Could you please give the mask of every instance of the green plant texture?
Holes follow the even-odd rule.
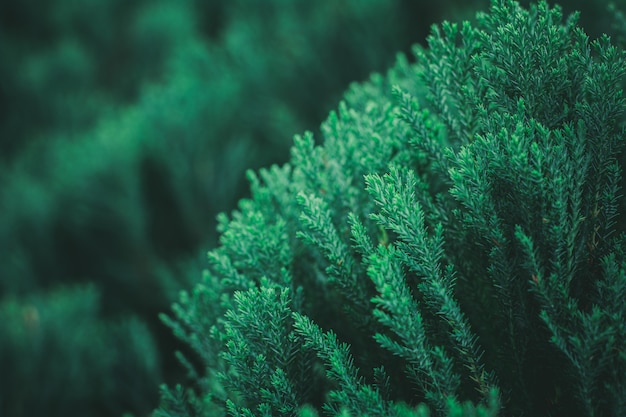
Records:
[[[0,3],[0,251],[0,416],[118,416],[127,411],[143,417],[158,405],[158,383],[178,381],[185,376],[171,352],[184,347],[157,318],[175,300],[179,290],[191,286],[200,271],[197,253],[216,242],[215,217],[219,211],[231,210],[248,189],[244,170],[288,159],[291,134],[318,124],[352,79],[360,79],[393,63],[394,52],[425,36],[429,25],[454,1],[418,4],[410,0],[319,0],[201,0],[19,0]]]
[[[289,163],[249,173],[252,197],[240,201],[238,211],[219,217],[220,245],[208,254],[210,265],[193,291],[182,293],[172,316],[162,316],[178,336],[192,347],[203,364],[199,369],[182,356],[194,381],[189,387],[163,387],[162,404],[153,416],[310,416],[319,414],[353,416],[626,416],[626,303],[626,238],[623,219],[622,146],[625,104],[621,87],[625,70],[624,52],[604,36],[592,41],[577,25],[577,14],[564,19],[560,9],[543,2],[526,9],[512,0],[493,0],[488,12],[478,14],[475,22],[434,26],[427,47],[414,47],[414,64],[402,55],[386,76],[375,75],[366,83],[353,85],[322,126],[318,145],[310,132],[295,138]]]

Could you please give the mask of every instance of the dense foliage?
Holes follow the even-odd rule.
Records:
[[[410,0],[322,1],[175,0],[127,1],[113,0],[19,0],[0,3],[0,293],[0,416],[118,415],[127,410],[143,416],[158,404],[158,383],[183,377],[172,352],[181,346],[156,316],[167,309],[181,287],[188,287],[198,274],[197,253],[214,244],[216,213],[230,209],[246,191],[245,169],[287,159],[290,135],[318,123],[350,81],[391,64],[395,52],[424,37],[430,25],[450,3],[418,4]]]
[[[526,9],[511,0],[493,0],[489,12],[478,14],[476,22],[435,26],[426,48],[415,47],[415,64],[401,56],[388,74],[352,87],[321,128],[323,138],[317,146],[311,133],[296,137],[289,164],[249,173],[252,196],[240,202],[238,211],[220,217],[221,244],[209,253],[210,266],[192,292],[184,292],[171,317],[163,317],[202,360],[201,368],[186,362],[195,384],[163,389],[162,406],[154,416],[280,416],[325,414],[374,416],[479,415],[626,416],[626,330],[624,326],[626,283],[626,237],[622,212],[624,112],[622,78],[626,70],[624,52],[604,37],[592,41],[577,25],[576,14],[564,20],[561,11],[543,2]]]
[[[0,3],[0,311],[0,416],[120,415],[125,410],[143,416],[157,404],[157,383],[181,380],[183,372],[171,352],[181,348],[201,375],[213,352],[224,350],[220,343],[197,357],[159,322],[157,313],[166,310],[180,287],[191,287],[199,275],[199,252],[215,245],[215,213],[230,209],[247,191],[243,170],[287,159],[290,134],[316,126],[347,84],[391,63],[395,52],[425,38],[430,22],[446,17],[472,18],[468,10],[486,6],[486,0],[423,2],[408,0],[266,0],[259,2],[244,0],[106,0],[26,0]],[[329,144],[325,162],[294,162],[308,157],[306,152],[292,158],[291,167],[308,165],[313,179],[317,169],[332,171],[322,182],[347,181],[358,187],[364,173],[386,173],[390,156],[371,148],[395,146],[386,142],[399,127],[370,128],[377,142],[362,146],[362,137],[337,154]],[[348,93],[346,112],[369,111],[386,102],[392,115],[402,99],[389,97],[390,86],[398,83],[426,106],[427,83],[416,84],[413,67],[402,61],[387,81],[379,78]],[[299,223],[303,208],[299,206],[282,215],[293,253],[281,253],[280,265],[291,265],[295,255],[303,268],[313,265],[316,276],[325,277],[323,252],[311,251],[320,238]],[[606,14],[606,1],[563,0],[564,11],[581,9],[581,25],[595,37],[608,30],[617,44],[625,44],[624,1]],[[303,293],[304,312],[324,329],[333,329],[361,355],[378,354],[378,345],[348,320],[334,320],[340,309],[317,308],[309,296],[326,290],[319,288]],[[338,214],[334,199],[329,206],[333,222],[343,224],[351,206],[368,202],[362,191],[344,196]],[[446,189],[421,155],[407,159],[425,183],[438,192]],[[355,305],[351,318],[364,326],[377,325],[368,300]],[[366,381],[384,382],[384,373],[364,359]],[[298,182],[289,174],[283,199],[295,204]],[[385,243],[397,238],[393,232],[377,226],[369,234]],[[221,229],[230,231],[230,246],[250,230],[225,225]],[[314,388],[306,394],[317,407],[323,402],[324,390]],[[212,262],[232,262],[233,257],[219,249],[211,255]],[[348,136],[360,136],[368,123],[356,120]],[[231,305],[210,312],[206,322],[218,321]],[[400,358],[383,358],[388,373],[397,368]],[[263,232],[270,245],[282,245],[270,231]],[[322,299],[343,303],[335,291]],[[393,399],[409,398],[395,386]],[[344,252],[355,250],[343,234]],[[316,142],[333,133],[315,131]],[[364,158],[358,168],[350,167],[352,158]],[[329,204],[321,184],[315,193]],[[254,189],[267,188],[263,174]],[[216,291],[230,293],[237,287],[217,287]],[[217,379],[212,387],[221,392],[224,382]],[[246,281],[257,276],[238,269]],[[199,395],[212,390],[196,387]],[[487,335],[479,333],[482,347]],[[259,252],[269,250],[258,242]],[[320,367],[311,350],[309,357]]]

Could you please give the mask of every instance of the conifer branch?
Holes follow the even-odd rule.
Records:
[[[413,193],[416,185],[414,174],[410,171],[403,174],[398,169],[392,168],[391,172],[383,178],[376,176],[371,176],[366,179],[369,191],[380,208],[381,214],[372,214],[372,218],[380,224],[396,233],[399,240],[395,243],[400,258],[420,279],[418,287],[425,297],[426,301],[438,315],[441,315],[450,327],[455,346],[483,398],[496,386],[492,375],[485,371],[481,358],[482,350],[477,343],[477,338],[473,333],[467,320],[453,294],[455,275],[452,265],[442,266],[444,249],[443,230],[440,224],[436,226],[431,237],[426,229],[423,212]]]
[[[307,317],[294,312],[293,317],[295,331],[304,338],[304,347],[314,349],[325,364],[328,377],[339,385],[339,389],[331,391],[329,395],[330,403],[325,405],[326,410],[336,415],[341,411],[342,407],[346,407],[349,412],[354,412],[358,415],[379,416],[390,416],[389,409],[390,405],[385,401],[377,389],[365,383],[363,377],[359,376],[359,370],[354,365],[354,360],[350,354],[348,345],[344,343],[339,343],[336,336],[332,331],[324,332]]]
[[[355,268],[355,262],[347,244],[342,241],[332,221],[329,208],[321,198],[299,194],[298,199],[303,211],[300,217],[304,230],[297,232],[297,236],[314,247],[318,248],[327,260],[328,264],[326,268],[331,283],[339,288],[346,299],[350,301],[350,308],[355,309],[357,322],[362,321],[369,313],[369,301],[364,283],[359,281],[357,272]]]
[[[453,371],[453,361],[441,346],[431,346],[428,341],[422,317],[418,304],[414,299],[408,287],[395,249],[391,246],[387,248],[380,246],[377,253],[373,253],[369,260],[370,264],[368,272],[380,294],[371,300],[377,307],[374,311],[374,316],[400,339],[401,343],[384,334],[376,333],[375,338],[379,344],[393,353],[405,359],[409,365],[409,370],[416,380],[428,400],[432,402],[436,409],[444,411],[450,398],[456,398],[461,377]]]

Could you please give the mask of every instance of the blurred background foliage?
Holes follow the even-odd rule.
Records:
[[[0,416],[76,416],[147,415],[157,403],[159,382],[172,383],[183,376],[172,351],[182,349],[156,315],[167,310],[181,288],[188,288],[200,275],[204,251],[216,244],[215,217],[220,212],[230,210],[247,191],[244,170],[286,161],[293,134],[316,128],[350,83],[390,66],[398,51],[408,51],[412,43],[423,42],[433,22],[468,18],[488,0],[422,2],[413,0],[192,0],[25,0],[0,2],[0,322]],[[582,24],[592,36],[615,29],[624,38],[623,15],[607,11],[607,1],[562,1],[565,11],[582,10]]]

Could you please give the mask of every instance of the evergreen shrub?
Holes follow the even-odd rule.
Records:
[[[320,121],[350,80],[365,77],[370,71],[388,66],[396,49],[408,49],[411,41],[424,37],[429,24],[456,0],[418,4],[411,0],[287,0],[108,0],[25,0],[0,2],[0,286],[0,416],[107,416],[130,412],[141,417],[158,404],[158,383],[181,380],[180,368],[170,352],[182,346],[156,316],[171,304],[180,288],[191,285],[198,247],[213,245],[216,213],[232,208],[246,190],[245,169],[288,158],[290,134]],[[36,326],[23,317],[39,317]]]
[[[605,36],[593,41],[578,27],[576,14],[564,19],[560,9],[543,2],[525,9],[512,0],[492,0],[488,13],[478,13],[476,22],[435,26],[426,48],[415,47],[415,64],[401,56],[386,76],[374,75],[369,82],[352,86],[338,107],[321,126],[323,140],[317,146],[311,133],[295,137],[290,163],[249,173],[252,194],[229,216],[219,216],[220,246],[208,253],[210,265],[192,292],[183,292],[172,317],[162,317],[201,357],[201,370],[181,356],[195,382],[189,387],[162,388],[162,403],[154,417],[222,415],[241,416],[342,415],[365,416],[626,416],[626,303],[626,236],[622,217],[624,101],[621,85],[625,69],[624,53]]]

